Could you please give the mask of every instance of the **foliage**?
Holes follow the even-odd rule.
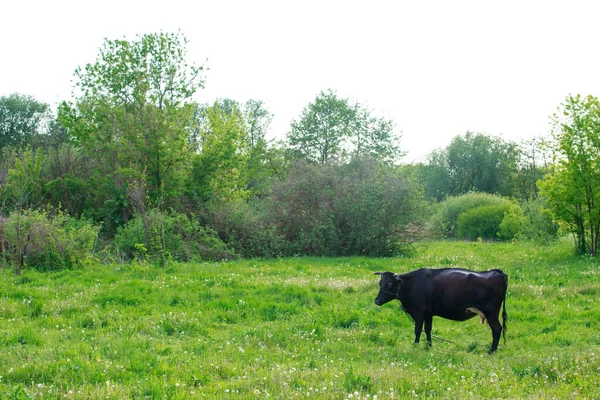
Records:
[[[357,258],[298,258],[271,260],[239,260],[223,263],[174,264],[165,269],[147,268],[136,264],[125,266],[94,266],[81,270],[44,273],[28,270],[21,276],[0,276],[0,318],[8,323],[0,324],[0,398],[212,398],[216,399],[261,398],[373,399],[431,398],[440,399],[600,398],[599,310],[596,305],[600,289],[597,260],[574,256],[570,243],[558,242],[548,247],[531,244],[467,243],[453,242],[433,242],[411,257],[383,259]],[[421,267],[444,267],[448,265],[480,270],[500,268],[509,275],[507,305],[509,324],[506,344],[501,343],[495,356],[486,355],[491,337],[488,325],[480,325],[477,317],[460,323],[437,318],[433,322],[434,346],[413,345],[413,322],[392,303],[380,308],[373,303],[378,287],[374,271],[406,272]]]
[[[32,146],[36,141],[37,137],[45,133],[50,119],[50,109],[49,105],[36,100],[31,96],[15,93],[8,96],[0,96],[0,149],[6,146],[21,147]]]
[[[499,206],[507,202],[500,197],[485,193],[471,192],[460,196],[451,197],[442,202],[437,205],[437,210],[433,218],[433,224],[432,228],[435,235],[446,238],[457,237],[458,229],[458,222],[460,215],[474,208],[485,206]]]
[[[113,181],[114,188],[111,192],[119,193],[121,188],[134,180],[143,179],[148,187],[148,201],[152,204],[160,204],[182,194],[185,173],[189,163],[188,139],[193,110],[190,99],[195,92],[203,86],[202,67],[191,66],[186,62],[187,40],[180,34],[157,33],[145,35],[134,41],[121,40],[105,41],[96,62],[76,70],[76,86],[81,93],[75,104],[62,103],[59,109],[59,121],[67,128],[70,135],[97,161],[95,174],[101,178],[108,177]],[[113,198],[106,201],[120,201]]]
[[[279,235],[286,241],[286,253],[293,255],[297,254],[308,255],[323,255],[332,253],[331,249],[336,248],[337,237],[332,217],[332,208],[334,195],[336,174],[333,166],[310,164],[303,160],[298,160],[292,167],[286,180],[275,187],[270,198],[271,203],[268,208],[271,212]]]
[[[26,265],[42,271],[77,268],[90,265],[93,261],[93,251],[99,228],[84,219],[74,219],[61,212],[51,213],[36,210],[14,211],[9,216],[7,225],[4,230],[8,246],[7,250],[11,256],[13,266],[20,262],[21,253],[25,247]]]
[[[349,150],[351,158],[374,158],[381,162],[392,164],[397,162],[404,153],[400,151],[399,144],[399,135],[395,133],[396,126],[393,121],[373,115],[371,110],[356,102],[353,107],[353,117],[351,121],[349,136],[346,142],[346,146]]]
[[[294,150],[296,154],[310,161],[322,164],[337,163],[352,157],[374,157],[385,163],[393,163],[402,155],[397,144],[399,137],[394,133],[395,125],[393,121],[372,115],[371,111],[358,103],[352,105],[348,99],[340,98],[331,89],[318,94],[314,101],[303,110],[300,119],[292,121],[290,131],[287,137],[289,147]]]
[[[505,141],[500,138],[490,136],[480,133],[468,132],[464,135],[457,135],[445,149],[435,151],[429,156],[428,167],[425,172],[427,177],[426,184],[432,186],[425,190],[432,197],[441,200],[447,196],[457,196],[472,191],[476,191],[507,196],[513,195],[514,190],[511,184],[513,176],[516,172],[519,158],[519,147],[514,143]]]
[[[353,111],[347,99],[340,99],[332,90],[318,93],[314,101],[305,108],[299,121],[292,121],[291,128],[287,138],[290,147],[307,159],[321,164],[325,164],[339,160],[343,142],[349,134],[350,126],[353,116]]]
[[[537,199],[528,201],[522,204],[523,214],[526,221],[523,223],[520,237],[541,244],[547,245],[557,240],[560,235],[559,224],[553,220],[547,201],[544,197],[538,197]]]
[[[42,198],[42,189],[41,184],[43,151],[38,148],[35,152],[29,149],[23,151],[15,154],[11,161],[14,162],[7,172],[5,194],[9,209],[18,211],[39,206]]]
[[[248,172],[248,144],[246,133],[245,123],[235,103],[230,110],[224,110],[216,103],[205,111],[206,126],[200,133],[201,144],[199,153],[193,157],[191,172],[188,181],[188,192],[195,202],[205,203],[209,201],[224,202],[246,198],[249,194],[247,189],[249,177]]]
[[[409,245],[419,237],[418,222],[424,217],[422,195],[418,187],[399,173],[396,168],[368,159],[356,159],[346,166],[319,166],[299,160],[292,168],[287,179],[274,189],[271,201],[272,218],[280,235],[288,243],[287,254],[319,255],[359,255],[384,256],[407,250]]]
[[[509,210],[508,204],[504,204],[481,206],[469,209],[462,213],[458,216],[457,233],[457,237],[461,239],[476,240],[480,239],[487,240],[493,240],[498,238],[498,234],[505,215]],[[509,231],[512,227],[505,226],[505,230],[504,234],[510,236],[511,232]],[[514,237],[514,233],[511,235]]]
[[[567,225],[575,237],[577,252],[597,255],[598,242],[600,238],[600,100],[592,96],[582,97],[578,95],[568,97],[561,106],[562,110],[553,117],[554,128],[553,137],[555,142],[553,148],[557,161],[551,174],[539,184],[543,194],[547,197],[549,206],[555,218]]]
[[[511,178],[508,186],[513,187],[512,196],[523,201],[532,201],[538,198],[539,194],[539,190],[537,182],[542,179],[549,171],[551,155],[546,142],[543,138],[535,138],[522,141],[519,146],[519,160],[516,172]]]
[[[511,240],[523,237],[521,234],[525,228],[528,221],[521,207],[516,204],[510,204],[507,211],[505,211],[497,232],[497,237],[502,240]]]
[[[156,209],[151,209],[144,215],[137,215],[123,227],[119,228],[115,237],[115,242],[121,252],[129,259],[162,263],[169,259],[176,261],[218,260],[235,258],[235,254],[220,240],[212,230],[201,226],[198,221],[183,214],[173,211],[163,212]]]
[[[213,204],[206,210],[203,218],[208,226],[216,231],[221,239],[238,254],[243,258],[276,257],[284,254],[283,241],[276,231],[275,224],[270,219],[270,214],[266,202],[257,200],[252,202],[236,201],[217,204]]]

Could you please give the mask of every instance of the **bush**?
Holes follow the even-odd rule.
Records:
[[[233,201],[211,206],[204,218],[207,226],[215,230],[223,241],[238,254],[245,258],[268,257],[276,257],[282,253],[282,241],[277,233],[273,224],[268,221],[268,214],[263,208],[265,203],[248,203],[241,201]]]
[[[235,254],[217,235],[212,229],[201,226],[198,221],[185,215],[172,210],[167,212],[154,209],[149,211],[144,215],[137,215],[123,227],[119,228],[115,237],[117,248],[129,259],[136,259],[141,261],[160,262],[170,259],[177,261],[221,260],[235,258]]]
[[[496,206],[508,203],[508,201],[500,197],[485,193],[470,192],[463,195],[449,198],[438,204],[437,211],[433,219],[432,227],[434,235],[444,238],[454,238],[458,237],[459,216],[468,211],[475,208],[485,206]]]
[[[497,233],[499,239],[509,241],[520,237],[522,232],[526,225],[527,221],[523,214],[523,210],[517,204],[512,204],[505,213]]]
[[[8,226],[5,233],[8,242],[13,265],[19,265],[21,252],[26,245],[26,264],[41,270],[59,270],[67,268],[77,268],[85,265],[93,260],[94,245],[99,231],[98,227],[84,219],[74,219],[59,211],[55,213],[46,213],[35,210],[27,210],[22,213],[15,211],[9,215]]]
[[[298,160],[291,168],[286,180],[275,187],[271,196],[268,200],[269,219],[273,224],[278,233],[284,240],[283,255],[335,255],[334,249],[338,242],[338,236],[332,220],[333,204],[337,183],[335,178],[336,174],[333,166],[311,164],[303,160]]]
[[[537,198],[537,199],[526,202],[522,205],[524,216],[526,222],[523,227],[520,237],[524,239],[533,241],[540,244],[548,244],[556,240],[559,236],[559,224],[554,221],[550,212],[546,207],[546,200],[542,197]]]
[[[491,240],[496,239],[498,231],[506,213],[508,212],[510,207],[506,204],[482,206],[473,208],[459,215],[458,219],[457,236],[460,239],[476,240],[481,238]]]
[[[412,181],[400,174],[399,170],[368,158],[354,160],[347,165],[314,165],[300,160],[291,168],[288,179],[275,188],[269,202],[270,218],[283,242],[285,255],[345,256],[350,255],[387,256],[409,250],[411,244],[421,237],[420,227],[426,216],[422,189]]]

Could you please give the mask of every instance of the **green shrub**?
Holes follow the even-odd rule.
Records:
[[[212,229],[201,226],[198,221],[183,214],[172,211],[164,212],[154,209],[143,215],[138,214],[126,225],[118,229],[114,240],[120,252],[124,254],[127,259],[135,259],[140,261],[163,262],[168,259],[179,261],[208,260],[219,260],[235,258],[235,254],[216,234]]]
[[[556,240],[559,236],[559,224],[553,220],[551,213],[546,207],[546,200],[542,197],[537,198],[537,199],[526,202],[522,205],[524,217],[526,221],[524,225],[520,236],[524,239],[533,241],[540,244],[548,244]]]
[[[260,202],[249,203],[241,201],[232,201],[224,203],[213,205],[204,217],[207,226],[215,230],[223,241],[238,254],[244,258],[273,257],[280,255],[283,243],[274,226],[268,219],[268,214],[264,209],[264,203]]]
[[[457,234],[458,238],[471,240],[484,239],[492,240],[498,238],[497,234],[505,214],[509,211],[510,207],[506,204],[481,206],[469,210],[459,215],[458,220],[458,225]]]
[[[412,243],[422,236],[420,229],[426,216],[426,210],[422,190],[417,184],[401,174],[399,169],[382,164],[372,159],[354,159],[348,165],[314,165],[300,160],[292,167],[287,179],[274,189],[270,199],[269,216],[284,244],[284,255],[326,255],[330,256],[351,255],[388,256],[409,250]]]
[[[505,204],[509,201],[497,196],[485,193],[470,192],[463,195],[449,198],[438,204],[437,209],[432,222],[432,227],[434,235],[444,238],[456,238],[458,233],[459,218],[461,214],[478,207],[487,206],[495,206]]]
[[[527,221],[523,214],[523,210],[518,205],[514,204],[510,205],[503,218],[498,229],[497,236],[502,240],[512,240],[519,237],[525,226]]]
[[[94,245],[100,228],[84,219],[74,219],[59,211],[52,213],[46,213],[35,210],[27,210],[21,213],[16,211],[9,215],[8,226],[5,232],[8,243],[13,265],[19,265],[21,253],[25,247],[26,264],[40,270],[59,270],[67,268],[75,268],[84,266],[93,261],[93,255]]]

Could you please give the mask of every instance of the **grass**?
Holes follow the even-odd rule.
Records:
[[[408,258],[373,259],[365,258],[302,258],[171,265],[164,269],[135,266],[99,266],[86,270],[40,273],[27,269],[20,278],[10,275],[0,277],[0,398],[181,398],[292,398],[353,399],[426,398],[454,399],[473,398],[600,398],[600,268],[597,259],[573,256],[569,242],[543,247],[527,244],[434,242]],[[423,267],[502,268],[509,276],[507,343],[493,355],[486,354],[491,341],[490,329],[476,318],[461,323],[434,318],[433,334],[454,343],[435,340],[431,349],[424,343],[413,345],[413,323],[392,303],[378,308],[373,302],[378,290],[378,279],[372,272],[386,270],[401,272]]]

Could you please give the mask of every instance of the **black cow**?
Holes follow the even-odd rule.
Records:
[[[379,293],[375,300],[375,304],[380,306],[392,300],[396,299],[401,302],[403,310],[412,317],[415,323],[415,342],[418,344],[424,323],[428,343],[431,345],[431,332],[433,315],[456,321],[463,321],[479,315],[482,323],[487,319],[492,332],[493,341],[489,353],[496,351],[502,331],[505,342],[506,322],[507,316],[505,306],[508,278],[504,272],[498,269],[480,272],[456,268],[432,269],[423,268],[404,274],[395,274],[391,272],[375,272],[381,276]],[[499,321],[499,313],[502,305],[502,326]]]

